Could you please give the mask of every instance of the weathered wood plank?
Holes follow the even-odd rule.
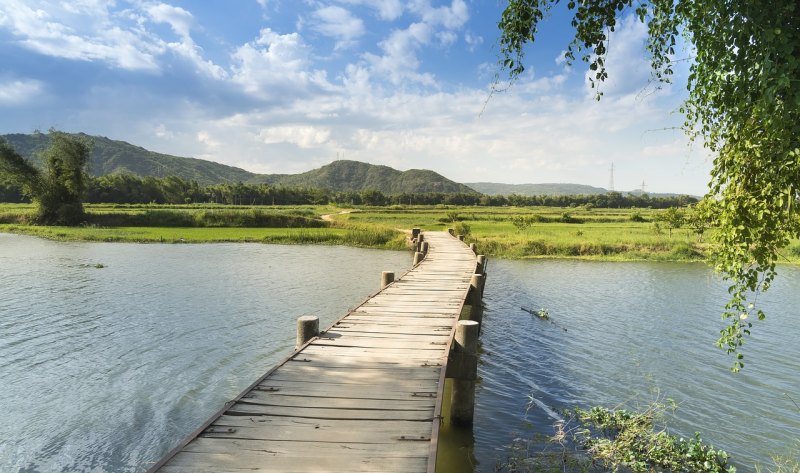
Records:
[[[312,419],[334,419],[373,420],[377,421],[394,420],[432,421],[432,411],[406,410],[373,410],[326,408],[316,408],[310,407],[300,408],[276,406],[267,406],[254,404],[236,403],[228,409],[227,415],[252,415],[305,418]]]
[[[298,447],[299,453],[293,456],[248,452],[219,453],[215,454],[205,453],[196,453],[183,451],[174,457],[161,471],[168,472],[211,472],[216,473],[232,471],[305,473],[310,472],[407,472],[424,471],[427,457],[407,457],[402,463],[395,457],[372,458],[353,455],[344,450],[341,455],[311,456],[311,451]]]

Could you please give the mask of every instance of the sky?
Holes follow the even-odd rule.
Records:
[[[527,50],[526,73],[509,88],[491,94],[498,70],[498,22],[506,2],[499,0],[105,0],[0,0],[0,134],[58,130],[105,136],[164,153],[206,159],[260,173],[300,173],[342,158],[405,169],[430,169],[458,182],[542,183],[567,182],[610,188],[613,171],[613,189],[705,194],[712,160],[700,143],[689,143],[680,127],[684,120],[678,110],[686,95],[687,61],[679,61],[674,84],[657,89],[650,84],[650,71],[644,47],[646,27],[625,14],[610,39],[607,63],[609,78],[602,86],[603,98],[595,101],[584,64],[565,65],[563,54],[572,37],[568,13],[557,8],[545,22],[535,44]],[[679,60],[691,57],[681,50]]]

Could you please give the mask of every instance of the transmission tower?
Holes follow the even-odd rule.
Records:
[[[610,168],[609,181],[608,190],[610,191],[614,191],[614,164],[612,161]]]
[[[641,192],[644,193],[645,193],[646,184],[644,179],[643,181],[642,179],[641,188]]]

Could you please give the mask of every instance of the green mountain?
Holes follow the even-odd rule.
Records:
[[[157,153],[129,143],[100,136],[90,136],[82,133],[77,135],[92,139],[94,144],[90,161],[90,174],[97,176],[112,174],[129,174],[142,177],[149,176],[159,177],[176,176],[186,180],[193,180],[202,185],[226,183],[265,183],[273,185],[326,188],[335,191],[357,191],[374,189],[386,194],[430,192],[455,193],[476,193],[473,189],[450,180],[430,170],[417,170],[399,171],[389,167],[345,160],[336,161],[320,168],[296,175],[275,174],[271,175],[257,174],[238,168],[204,160]],[[0,135],[12,145],[20,155],[34,162],[41,163],[40,152],[49,147],[49,139],[46,133]]]
[[[467,183],[468,186],[483,194],[494,195],[505,195],[516,194],[529,196],[542,195],[584,195],[603,194],[609,192],[605,189],[586,185],[562,183],[524,184],[505,184],[497,183],[479,182],[477,183]]]
[[[413,169],[405,171],[399,171],[387,166],[370,164],[356,161],[344,160],[338,160],[314,170],[294,175],[264,175],[256,177],[253,181],[290,186],[312,187],[325,188],[335,191],[360,191],[370,189],[375,189],[387,194],[436,192],[447,193],[477,193],[469,187],[450,180],[430,170]]]
[[[256,175],[239,168],[199,159],[180,157],[150,151],[123,141],[119,141],[100,136],[89,136],[81,133],[77,135],[90,138],[94,142],[89,168],[91,174],[97,176],[112,174],[130,174],[143,177],[148,176],[160,177],[177,176],[187,180],[194,180],[203,185],[219,183],[227,183],[246,182]],[[41,163],[39,153],[49,146],[48,134],[36,133],[34,134],[10,134],[0,136],[11,144],[20,155],[34,162]]]

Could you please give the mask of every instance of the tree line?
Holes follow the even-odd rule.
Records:
[[[484,195],[468,193],[403,193],[388,195],[374,189],[336,192],[321,188],[275,186],[266,184],[218,184],[203,186],[194,181],[174,176],[160,178],[118,174],[95,177],[87,177],[84,203],[139,204],[175,204],[208,203],[235,205],[322,205],[327,204],[380,206],[393,205],[460,205],[483,206],[536,206],[565,207],[588,206],[602,208],[652,208],[661,209],[686,206],[697,202],[696,198],[689,196],[651,197],[646,194],[624,194],[617,192],[586,195],[545,195],[531,196],[516,194],[506,195]],[[30,202],[20,187],[7,182],[0,182],[0,202]]]

